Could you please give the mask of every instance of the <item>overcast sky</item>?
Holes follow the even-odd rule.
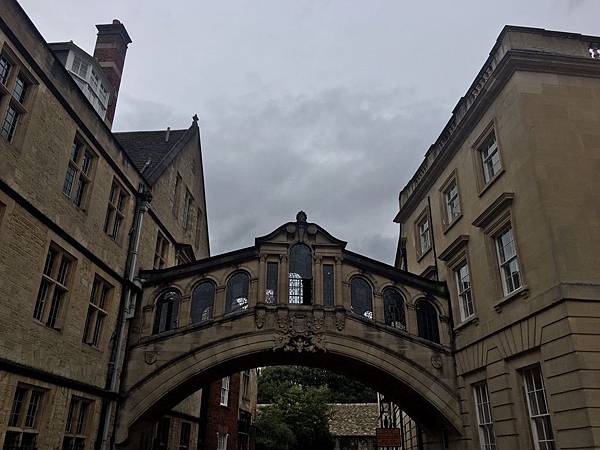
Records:
[[[24,0],[20,2],[48,42],[70,40],[92,53],[96,35],[95,24],[121,19],[133,40],[128,51],[114,127],[116,131],[187,128],[195,112],[200,118],[212,254],[252,245],[255,238],[292,219],[300,208],[336,237],[348,241],[350,249],[392,264],[397,242],[397,225],[392,221],[398,207],[398,195],[449,118],[451,110],[473,80],[505,23],[599,35],[600,0],[447,0],[410,2],[399,0],[287,0],[218,1]]]

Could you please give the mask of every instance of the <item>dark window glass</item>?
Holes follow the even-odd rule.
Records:
[[[188,422],[182,422],[181,425],[179,444],[179,449],[181,450],[185,450],[189,448],[191,431],[191,424]]]
[[[3,136],[8,140],[11,141],[14,135],[18,121],[19,115],[17,111],[13,106],[9,106],[7,110],[3,124],[0,133]]]
[[[370,284],[365,279],[358,277],[352,278],[351,287],[351,301],[352,311],[360,315],[369,319],[373,319],[372,306],[372,290]]]
[[[0,56],[0,81],[2,84],[6,84],[10,72],[11,66],[10,62],[3,56]]]
[[[277,296],[278,274],[278,263],[274,262],[268,262],[267,265],[267,274],[266,289],[265,302],[269,304],[273,304],[277,303]]]
[[[312,304],[312,256],[310,248],[303,244],[296,244],[290,249],[289,264],[289,303],[294,304],[304,304],[308,305]]]
[[[324,306],[334,306],[335,302],[334,297],[334,265],[323,265],[323,302]]]
[[[228,313],[248,309],[249,276],[243,272],[238,272],[229,279],[227,285],[227,299],[225,307],[225,313]]]
[[[156,304],[156,313],[154,325],[154,334],[174,329],[177,328],[180,299],[180,294],[176,291],[172,290],[164,293],[160,296]]]
[[[162,417],[156,425],[155,436],[153,446],[153,450],[168,450],[168,443],[170,423],[170,419],[166,417]]]
[[[418,333],[420,337],[434,342],[439,343],[438,315],[435,306],[429,301],[422,300],[417,305],[416,312],[417,310],[417,317]]]
[[[213,283],[209,282],[203,282],[194,289],[192,294],[191,317],[192,323],[197,323],[209,320],[213,317],[213,312],[215,293],[215,289]]]
[[[26,88],[27,86],[25,80],[20,76],[19,75],[16,79],[15,84],[13,91],[13,96],[18,102],[22,103],[25,98],[26,92]]]
[[[404,304],[404,300],[401,294],[396,289],[386,289],[383,294],[384,314],[385,324],[399,329],[406,330],[406,326]]]

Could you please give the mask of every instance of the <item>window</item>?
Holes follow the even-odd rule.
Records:
[[[385,324],[402,330],[406,330],[406,325],[403,296],[396,289],[388,288],[383,291],[384,314]]]
[[[227,299],[225,307],[225,313],[227,313],[248,309],[249,276],[244,272],[238,272],[229,278],[227,285]]]
[[[454,270],[458,296],[461,321],[465,321],[466,320],[474,315],[474,311],[471,287],[469,267],[466,260],[459,264],[455,270]]]
[[[12,406],[8,420],[8,427],[5,436],[3,450],[10,450],[17,449],[22,450],[33,450],[37,449],[39,417],[42,406],[45,391],[33,386],[18,384],[13,401]]]
[[[169,445],[169,439],[170,419],[167,417],[163,417],[155,424],[154,431],[153,442],[152,446],[152,450],[167,450]]]
[[[217,450],[227,450],[228,434],[224,433],[218,433],[218,437]]]
[[[13,98],[18,102],[22,104],[24,102],[27,90],[27,82],[20,73],[16,78],[15,83],[12,94]]]
[[[186,450],[188,449],[190,445],[191,427],[191,423],[187,422],[183,421],[185,422],[181,422],[181,426],[179,444],[179,450]]]
[[[223,406],[228,406],[229,402],[230,380],[230,376],[225,376],[227,377],[222,378],[221,382],[220,399],[220,405]]]
[[[277,303],[277,297],[278,273],[279,267],[278,263],[274,262],[267,262],[267,276],[266,285],[265,302],[269,304],[273,304]]]
[[[91,409],[92,402],[90,400],[79,397],[73,396],[71,400],[66,422],[65,434],[63,441],[62,450],[84,450],[86,443],[86,432],[88,421],[88,413]]]
[[[178,291],[174,290],[170,290],[160,295],[156,304],[156,309],[153,334],[165,332],[177,328],[179,308],[181,297]]]
[[[80,56],[75,55],[73,60],[72,67],[72,71],[74,72],[83,78],[87,78],[87,73],[89,65],[88,63],[82,60]]]
[[[522,285],[515,243],[513,236],[512,228],[508,227],[495,237],[497,253],[503,286],[504,294],[507,295],[516,290]]]
[[[371,285],[364,279],[360,277],[354,277],[351,282],[351,307],[353,312],[369,319],[373,319],[372,304],[372,292]]]
[[[169,243],[165,236],[158,230],[154,259],[153,268],[156,269],[162,269],[166,265],[169,246]]]
[[[194,289],[192,293],[191,316],[191,324],[198,323],[212,319],[215,294],[215,288],[213,282],[206,281],[201,283],[196,287]]]
[[[500,172],[502,169],[499,150],[497,143],[495,132],[493,129],[478,148],[480,154],[482,165],[484,182],[486,185],[492,181]]]
[[[76,207],[83,208],[87,195],[88,188],[91,183],[91,171],[94,159],[93,155],[80,140],[76,138],[72,145],[71,154],[63,187],[63,192],[67,197],[71,198]],[[76,184],[75,190],[73,192],[73,186]]]
[[[59,320],[63,305],[69,292],[70,276],[71,269],[74,261],[73,257],[52,242],[51,244],[45,262],[41,281],[34,309],[33,317],[47,326],[56,329],[60,329]]]
[[[436,343],[439,343],[438,315],[435,306],[430,302],[426,300],[422,300],[418,302],[416,309],[417,316],[418,335],[423,338]]]
[[[308,305],[312,304],[312,255],[310,247],[304,244],[297,244],[291,247],[289,254],[289,304],[304,304]]]
[[[554,450],[555,446],[554,439],[546,397],[545,388],[541,371],[539,365],[522,371],[526,399],[530,418],[531,429],[535,450]]]
[[[418,242],[418,254],[421,255],[425,254],[431,247],[430,223],[428,214],[425,212],[418,221],[416,225]]]
[[[460,216],[461,212],[460,202],[456,176],[454,176],[448,183],[443,190],[443,194],[444,204],[446,216],[446,224],[449,225]]]
[[[491,411],[491,407],[487,385],[486,383],[481,383],[473,386],[473,388],[479,434],[480,450],[496,450],[494,427]]]
[[[242,393],[242,397],[245,399],[249,399],[250,387],[250,371],[248,370],[244,370],[241,375]]]
[[[109,201],[104,226],[104,230],[112,240],[118,240],[125,214],[125,209],[128,195],[120,184],[115,180],[113,180],[109,197]]]
[[[0,132],[0,134],[10,142],[13,139],[20,116],[20,114],[15,107],[11,103],[8,107]]]
[[[0,82],[5,85],[7,84],[10,73],[12,66],[12,65],[9,61],[4,55],[0,55]]]
[[[335,300],[334,293],[335,295],[334,278],[334,266],[329,264],[323,264],[323,306],[335,306]]]
[[[112,286],[96,274],[93,282],[88,311],[84,327],[83,342],[94,347],[99,347],[104,324],[107,316],[107,307],[111,297]]]
[[[186,189],[185,197],[182,212],[181,219],[181,223],[184,229],[188,230],[187,229],[189,225],[190,213],[191,212],[192,200],[193,200],[190,192]]]

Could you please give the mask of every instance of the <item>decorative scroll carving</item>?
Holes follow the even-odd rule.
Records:
[[[278,335],[275,339],[273,350],[293,351],[300,352],[309,352],[326,351],[324,344],[324,337],[322,333],[324,322],[324,317],[315,317],[312,313],[306,312],[294,312],[282,314],[278,311],[277,325],[278,327]]]

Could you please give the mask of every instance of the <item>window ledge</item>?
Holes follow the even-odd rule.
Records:
[[[498,312],[501,312],[503,306],[506,304],[519,297],[526,298],[529,296],[529,291],[528,286],[524,285],[507,295],[493,305],[495,310]]]
[[[480,190],[478,194],[478,197],[482,197],[485,192],[489,189],[491,185],[493,185],[498,178],[505,172],[504,168],[502,168],[498,173],[483,186]]]
[[[467,326],[472,324],[477,326],[479,324],[479,320],[478,315],[474,314],[453,328],[453,331],[457,332],[458,331],[466,327]]]
[[[442,230],[444,235],[445,234],[463,217],[462,211],[458,216],[453,219],[452,222],[449,223],[444,225],[443,230]]]

